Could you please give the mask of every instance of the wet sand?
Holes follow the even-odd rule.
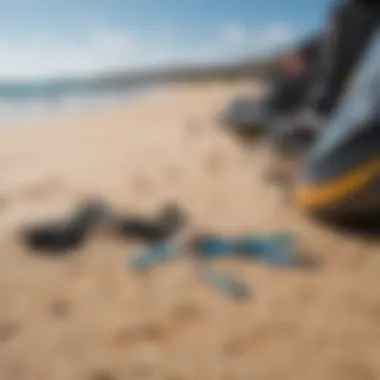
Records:
[[[282,200],[278,190],[265,186],[262,179],[269,162],[267,146],[263,142],[244,150],[217,125],[216,116],[229,98],[240,91],[240,87],[220,84],[179,87],[166,97],[98,111],[87,114],[0,132],[0,380],[107,380],[140,379],[190,380],[194,379],[371,380],[380,378],[380,297],[378,289],[380,268],[379,245],[357,237],[343,235],[313,222]],[[48,260],[32,255],[19,241],[17,231],[28,221],[60,215],[85,199],[107,199],[121,210],[152,214],[164,200],[177,200],[189,211],[192,225],[224,233],[289,229],[296,233],[298,249],[318,260],[322,268],[312,272],[274,269],[258,264],[228,261],[215,264],[246,281],[256,292],[252,302],[237,305],[197,280],[185,262],[166,265],[145,276],[137,277],[127,266],[127,260],[139,247],[103,232],[94,236],[68,259]]]

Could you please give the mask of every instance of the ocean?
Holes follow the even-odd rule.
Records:
[[[157,96],[163,92],[163,88],[142,86],[129,86],[112,90],[108,89],[94,89],[91,91],[67,91],[57,95],[46,94],[43,96],[39,95],[38,91],[21,92],[20,88],[16,88],[11,86],[2,87],[0,83],[0,129],[2,129],[19,124],[23,125],[61,116],[66,116],[84,113],[92,109],[119,105],[128,103],[143,97]]]

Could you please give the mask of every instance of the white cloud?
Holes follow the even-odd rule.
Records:
[[[0,37],[0,79],[46,77],[70,75],[81,75],[107,71],[146,67],[158,65],[201,62],[212,62],[250,55],[261,55],[291,41],[295,35],[291,28],[282,24],[276,24],[262,30],[250,30],[243,25],[232,24],[222,29],[222,38],[211,38],[189,46],[185,46],[162,39],[147,41],[141,41],[130,33],[99,25],[87,40],[75,41],[64,41],[42,32],[35,33],[22,41],[16,43],[10,39]]]
[[[225,27],[225,28],[222,32],[222,37],[227,44],[240,45],[244,45],[247,41],[248,35],[246,27],[243,25],[236,24],[232,24]]]
[[[90,72],[115,68],[126,63],[134,47],[133,39],[129,35],[109,30],[98,30],[88,41],[82,42],[70,42],[57,40],[41,33],[30,36],[29,38],[18,44],[12,43],[9,40],[0,38],[0,57],[2,57],[0,65],[0,78],[13,77],[38,77]]]

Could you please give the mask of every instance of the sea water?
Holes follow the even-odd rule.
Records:
[[[43,96],[34,95],[18,97],[13,93],[8,97],[4,92],[0,93],[0,129],[11,127],[17,125],[23,125],[62,116],[74,115],[84,113],[92,109],[126,104],[142,98],[161,95],[165,90],[161,87],[150,87],[144,86],[142,87],[132,86],[121,89],[113,90],[95,90],[91,92],[86,92],[80,93],[70,92],[57,96]]]

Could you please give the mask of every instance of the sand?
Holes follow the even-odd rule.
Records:
[[[341,235],[325,226],[319,226],[283,201],[278,191],[263,184],[262,178],[268,166],[268,149],[265,142],[244,149],[217,125],[216,116],[229,98],[242,90],[240,86],[217,83],[178,87],[162,98],[138,101],[132,105],[93,111],[89,114],[2,131],[0,141],[0,380],[99,380],[142,379],[187,380],[195,379],[370,380],[380,378],[380,296],[378,292],[380,261],[378,245],[356,237]],[[252,231],[271,231],[286,228],[296,233],[298,250],[319,260],[321,268],[313,272],[273,269],[260,264],[225,262],[214,265],[239,276],[253,288],[256,296],[250,303],[237,304],[197,280],[186,263],[170,264],[140,278],[127,267],[127,258],[140,248],[135,243],[123,241],[108,233],[100,233],[91,237],[84,247],[65,260],[48,260],[32,255],[19,241],[17,231],[29,221],[61,214],[83,200],[104,198],[120,209],[150,214],[164,201],[177,200],[189,211],[192,226],[231,234]]]

